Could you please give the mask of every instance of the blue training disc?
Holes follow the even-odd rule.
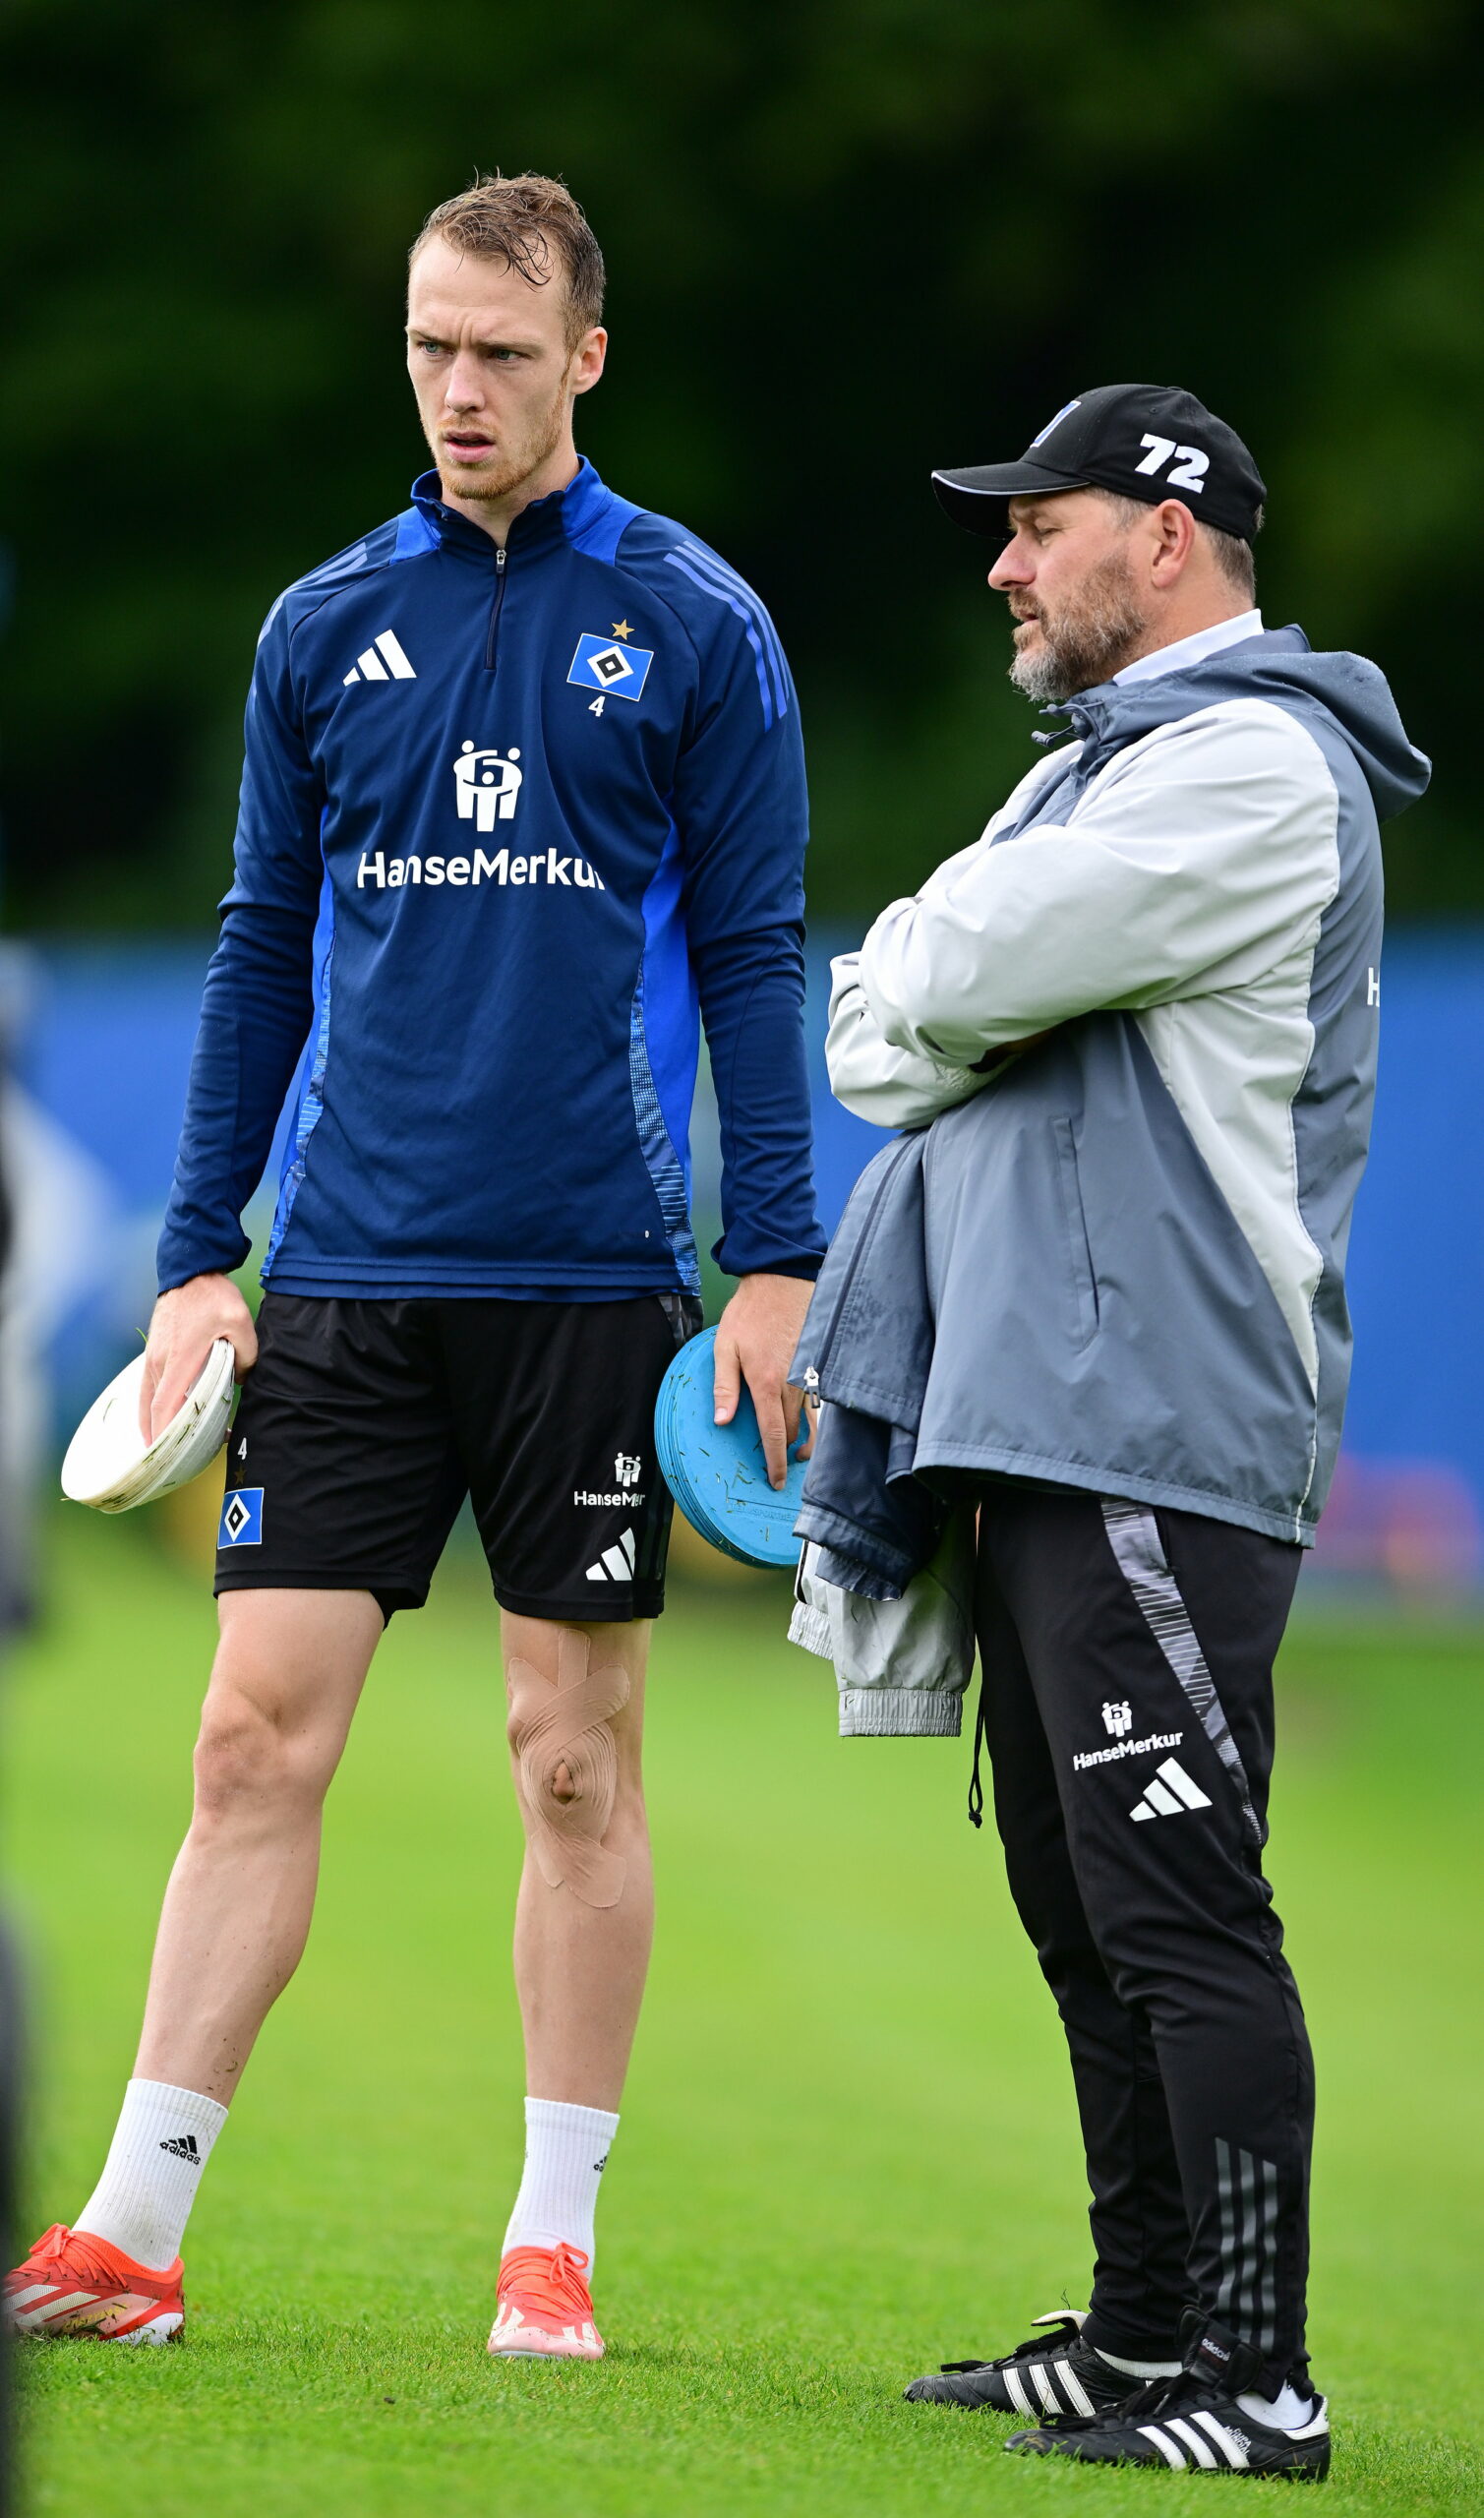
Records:
[[[807,1462],[792,1457],[784,1489],[770,1487],[753,1404],[744,1384],[733,1423],[719,1426],[714,1420],[714,1349],[717,1333],[713,1327],[695,1337],[676,1355],[665,1375],[656,1403],[655,1435],[659,1466],[675,1500],[692,1527],[713,1545],[735,1559],[757,1567],[794,1569],[799,1564],[802,1543],[794,1533]]]

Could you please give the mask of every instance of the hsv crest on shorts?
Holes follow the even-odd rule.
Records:
[[[224,1500],[218,1531],[217,1543],[220,1548],[261,1544],[263,1537],[263,1516],[264,1488],[241,1488],[229,1491]]]

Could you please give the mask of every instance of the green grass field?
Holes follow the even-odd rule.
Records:
[[[1000,2455],[1006,2424],[903,2404],[901,2384],[943,2356],[1009,2347],[1035,2313],[1086,2296],[1085,2198],[1059,2029],[1007,1903],[995,1840],[963,1820],[967,1749],[947,1742],[837,1742],[829,1672],[781,1641],[786,1599],[773,1585],[681,1593],[658,1633],[651,1700],[650,1790],[662,1904],[656,1969],[601,2219],[598,2305],[611,2352],[599,2368],[491,2367],[484,2354],[500,2237],[519,2165],[522,2077],[506,1946],[521,1844],[503,1770],[502,1700],[483,1578],[455,1563],[424,1614],[394,1622],[329,1806],[322,1903],[307,1961],[267,2028],[210,2170],[188,2245],[190,2340],[169,2352],[30,2346],[23,2356],[32,2507],[52,2514],[148,2507],[153,2518],[516,2513],[549,2518],[885,2518],[1148,2507],[1253,2488],[1234,2478],[1088,2473]],[[1484,1631],[1395,1620],[1300,1623],[1286,1652],[1273,1872],[1318,2048],[1321,2104],[1312,2346],[1338,2419],[1331,2512],[1482,2510],[1479,1776],[1484,1757]],[[12,1663],[6,1741],[10,1896],[35,1972],[32,2223],[72,2216],[90,2187],[130,2062],[158,1894],[187,1812],[187,1751],[214,1624],[206,1583],[163,1558],[147,1528],[68,1514],[54,1529],[49,1622]]]

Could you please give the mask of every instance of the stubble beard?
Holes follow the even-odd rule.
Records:
[[[1097,565],[1055,615],[1036,612],[1040,633],[1039,645],[1030,654],[1017,653],[1008,672],[1013,686],[1032,702],[1057,704],[1111,678],[1132,657],[1148,624],[1138,602],[1127,555],[1117,551]]]
[[[560,390],[546,410],[535,418],[517,445],[506,450],[498,450],[488,462],[476,468],[444,469],[443,450],[435,444],[434,450],[445,496],[453,495],[465,501],[498,503],[507,497],[548,461],[561,443],[565,413],[565,391]]]

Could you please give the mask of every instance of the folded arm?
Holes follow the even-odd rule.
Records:
[[[1319,747],[1288,715],[1268,702],[1243,702],[1175,723],[1128,748],[1079,801],[1064,824],[1034,825],[1023,837],[971,848],[936,872],[915,899],[894,903],[875,921],[860,956],[859,985],[882,1043],[948,1075],[967,1075],[983,1056],[1093,1009],[1146,1006],[1235,985],[1255,976],[1321,915],[1337,881],[1336,790]]]
[[[893,1130],[920,1127],[973,1096],[987,1080],[988,1075],[931,1057],[921,1050],[898,1049],[885,1038],[861,981],[859,953],[833,959],[826,1058],[832,1093],[841,1104],[862,1119]]]

